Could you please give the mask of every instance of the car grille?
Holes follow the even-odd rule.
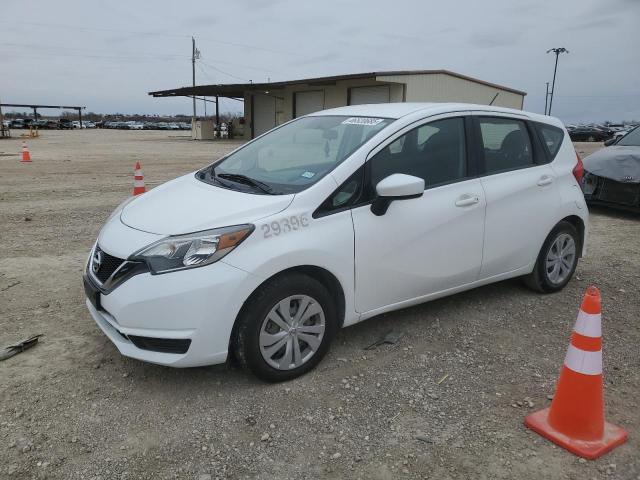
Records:
[[[108,254],[96,246],[95,252],[91,259],[90,266],[91,270],[97,279],[103,284],[122,264],[125,260]],[[94,270],[94,263],[97,255],[101,255],[101,261],[97,270]]]

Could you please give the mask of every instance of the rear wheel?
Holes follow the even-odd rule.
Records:
[[[581,244],[579,235],[575,227],[570,222],[562,221],[556,225],[545,241],[540,251],[533,272],[524,278],[525,283],[534,290],[545,293],[555,292],[564,288],[573,275],[577,266],[579,250]]]
[[[277,278],[263,286],[249,299],[240,315],[235,344],[235,356],[250,369],[256,376],[265,381],[272,382],[286,381],[297,377],[314,368],[328,351],[330,343],[337,329],[337,319],[335,305],[328,291],[320,282],[306,275],[294,273]]]

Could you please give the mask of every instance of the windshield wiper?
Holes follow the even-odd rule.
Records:
[[[272,187],[262,182],[241,174],[225,173],[221,173],[216,175],[214,170],[214,178],[220,178],[225,179],[251,186],[265,193],[270,194],[277,194]]]

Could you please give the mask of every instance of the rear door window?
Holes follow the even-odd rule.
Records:
[[[564,131],[562,129],[548,124],[536,123],[536,127],[550,159],[553,160],[558,152],[564,139]]]
[[[484,169],[486,174],[491,174],[528,167],[535,164],[531,140],[525,122],[520,120],[507,118],[479,117],[478,121],[484,160]]]

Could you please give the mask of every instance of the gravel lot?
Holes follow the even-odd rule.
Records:
[[[111,210],[131,192],[133,163],[141,160],[147,186],[151,187],[208,163],[234,147],[234,142],[193,142],[179,133],[111,131],[46,131],[40,139],[29,141],[33,164],[19,164],[20,140],[0,140],[0,346],[36,333],[44,334],[41,344],[0,364],[0,478],[74,479],[353,478],[372,479],[419,478],[449,479],[594,478],[640,479],[640,331],[638,324],[640,309],[640,217],[603,209],[592,210],[588,257],[581,261],[575,278],[562,293],[544,296],[529,291],[517,281],[503,282],[373,319],[340,332],[328,356],[313,373],[287,384],[265,385],[234,365],[178,370],[142,363],[122,357],[93,322],[85,308],[80,273],[92,243]],[[631,432],[629,442],[596,462],[582,461],[523,428],[524,415],[549,404],[584,289],[595,283],[603,293],[605,375],[607,418]],[[363,350],[391,329],[405,333],[398,344]],[[595,145],[577,144],[578,150],[588,154]]]

